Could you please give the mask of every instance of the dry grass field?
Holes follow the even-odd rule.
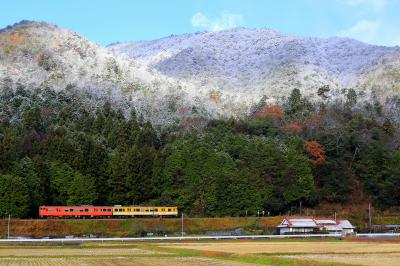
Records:
[[[209,265],[218,266],[245,266],[250,264],[241,262],[227,261],[217,259],[197,257],[124,257],[102,258],[90,257],[86,258],[66,257],[61,258],[28,258],[24,259],[18,258],[6,258],[0,259],[0,265],[38,265],[71,266],[95,266],[99,265],[110,266],[108,265],[125,266],[131,265],[140,266],[145,266],[166,265],[175,266],[173,265],[187,266],[191,265],[196,266],[211,266]]]
[[[298,242],[286,241],[279,242],[275,241],[250,241],[248,242],[233,242],[189,243],[181,244],[183,243],[169,244],[163,247],[169,248],[186,249],[205,251],[224,252],[238,254],[253,254],[257,253],[268,254],[307,253],[315,254],[338,253],[343,254],[350,253],[348,254],[373,253],[400,253],[400,243],[386,243],[364,242],[347,242],[343,241],[325,242],[308,242],[302,241]]]
[[[76,246],[38,246],[34,247],[20,246],[6,246],[0,247],[0,265],[72,265],[76,266],[83,265],[166,265],[172,266],[177,265],[183,266],[190,265],[201,266],[212,265],[221,266],[225,265],[232,266],[258,265],[303,266],[319,265],[323,266],[332,265],[386,265],[390,266],[399,265],[400,257],[400,240],[394,241],[360,241],[352,239],[348,240],[311,240],[227,241],[164,243],[148,242],[150,243],[120,244],[116,243],[112,244],[87,244]]]
[[[400,241],[299,241],[250,241],[246,242],[232,242],[188,243],[174,243],[163,246],[168,249],[184,249],[195,250],[203,252],[220,252],[239,255],[252,256],[257,257],[280,258],[289,259],[289,261],[283,262],[283,265],[312,265],[316,264],[339,265],[367,265],[374,266],[378,265],[382,266],[387,265],[389,266],[400,265]],[[281,264],[276,261],[277,264]]]
[[[400,253],[379,253],[375,254],[352,254],[354,255],[346,254],[324,254],[308,255],[286,256],[282,257],[293,259],[305,259],[305,260],[322,262],[331,263],[338,263],[347,264],[362,265],[375,266],[379,265],[392,266],[396,266],[400,265]]]

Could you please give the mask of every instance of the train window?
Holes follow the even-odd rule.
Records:
[[[157,207],[155,210],[154,208],[155,212],[159,212],[158,211]]]
[[[70,212],[73,212],[74,210],[75,209],[70,209]]]
[[[85,209],[85,212],[88,212],[89,210],[90,209]]]
[[[66,212],[68,212],[68,209],[63,210]]]
[[[144,211],[149,212],[149,210],[147,209]]]
[[[172,209],[168,208],[168,212],[171,212],[171,210]]]
[[[109,213],[111,210],[112,209],[108,209]]]
[[[140,212],[140,209],[136,209],[137,212]]]

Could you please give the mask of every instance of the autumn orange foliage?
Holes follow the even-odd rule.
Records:
[[[304,128],[300,125],[292,123],[293,124],[289,124],[282,127],[282,130],[286,132],[286,133],[291,135],[298,134],[302,133],[303,129]]]
[[[9,36],[9,40],[11,43],[16,45],[17,44],[26,40],[26,36],[18,32],[16,32],[10,35]]]
[[[314,165],[320,165],[324,163],[325,161],[325,153],[321,144],[316,141],[305,141],[304,144],[305,148],[314,159],[313,161],[312,161]]]
[[[261,111],[257,112],[256,113],[257,116],[261,118],[266,116],[267,115],[271,117],[274,117],[283,118],[283,112],[281,108],[278,104],[271,104],[269,105],[265,105]]]
[[[219,103],[221,99],[221,94],[222,96],[221,92],[213,90],[210,95],[210,99],[215,103]]]

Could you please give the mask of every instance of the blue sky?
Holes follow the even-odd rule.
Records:
[[[382,45],[400,45],[400,0],[141,0],[99,0],[95,1],[85,0],[14,0],[2,2],[0,9],[0,29],[23,19],[50,22],[80,33],[99,44],[106,45],[114,41],[147,40],[154,39],[170,35],[206,30],[213,31],[239,26],[254,28],[266,27],[291,34],[322,37],[341,36],[352,37],[370,43]]]

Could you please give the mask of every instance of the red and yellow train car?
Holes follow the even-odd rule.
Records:
[[[122,206],[119,205],[115,206],[39,206],[39,217],[42,218],[118,218],[141,217],[176,217],[178,214],[178,207],[174,206]]]
[[[53,218],[72,217],[76,218],[85,217],[91,217],[89,218],[98,217],[112,217],[113,213],[112,207],[108,206],[39,206],[39,217],[43,218],[44,217],[55,217]]]

